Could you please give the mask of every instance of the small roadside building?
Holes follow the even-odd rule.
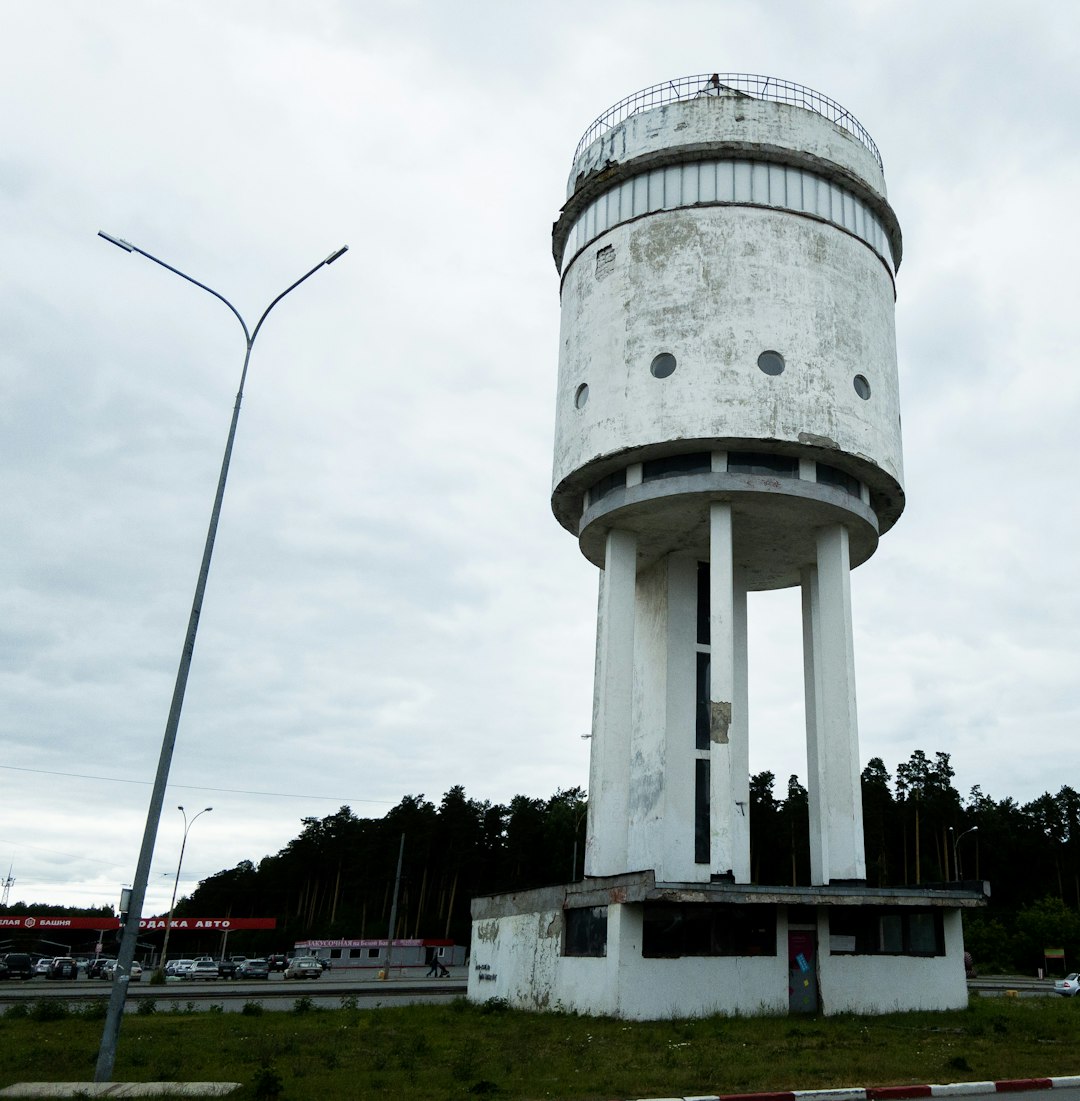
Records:
[[[467,956],[467,948],[445,939],[430,938],[408,939],[394,939],[389,952],[387,939],[312,939],[295,942],[293,955],[310,955],[327,963],[330,970],[355,969],[376,971],[385,969],[388,963],[395,970],[415,971],[429,969],[434,958],[447,968],[464,964]]]

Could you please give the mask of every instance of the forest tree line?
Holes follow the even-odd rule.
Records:
[[[255,864],[248,861],[204,880],[177,913],[278,917],[277,938],[386,936],[400,839],[406,835],[397,936],[445,937],[468,943],[471,897],[564,882],[583,874],[586,798],[580,787],[558,792],[546,800],[518,795],[505,805],[468,798],[462,786],[454,786],[437,803],[410,794],[381,819],[357,818],[347,806],[324,818],[305,818],[301,834],[278,853]],[[872,886],[911,886],[959,880],[988,880],[993,893],[986,910],[965,912],[966,943],[983,969],[1035,971],[1045,947],[1065,947],[1068,966],[1080,966],[1080,794],[1067,786],[1022,805],[1011,798],[996,801],[975,786],[966,799],[956,790],[949,753],[915,751],[890,774],[880,757],[871,759],[861,775],[868,882]],[[779,793],[773,772],[760,772],[750,780],[751,873],[754,883],[809,885],[808,793],[795,775]]]
[[[177,916],[276,917],[277,929],[271,934],[245,933],[243,951],[281,951],[302,938],[386,937],[401,836],[405,839],[396,936],[470,940],[472,897],[570,881],[583,876],[586,798],[580,787],[558,792],[546,799],[517,796],[504,805],[468,798],[462,786],[454,786],[435,804],[421,795],[408,795],[382,818],[358,818],[347,805],[325,818],[304,817],[299,835],[276,854],[211,875],[177,905]],[[861,774],[868,885],[911,886],[961,880],[987,880],[992,892],[987,909],[964,912],[966,943],[981,970],[1035,972],[1047,947],[1064,947],[1068,970],[1080,969],[1080,795],[1068,785],[1022,805],[1011,798],[995,800],[974,787],[966,799],[955,789],[950,754],[916,751],[891,774],[880,758],[871,759]],[[769,885],[808,885],[810,880],[807,791],[794,775],[778,793],[775,774],[763,771],[750,779],[751,874],[753,882]]]

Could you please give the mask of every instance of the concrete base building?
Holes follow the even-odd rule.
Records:
[[[719,1014],[884,1013],[904,1010],[961,1008],[967,1005],[961,909],[984,903],[980,889],[958,883],[935,891],[838,886],[771,887],[729,884],[657,883],[650,872],[605,878],[587,876],[579,883],[474,900],[469,996],[476,1000],[501,996],[520,1009],[560,1010],[641,1020]]]
[[[771,78],[716,74],[669,82],[628,97],[599,118],[579,144],[553,243],[561,281],[562,317],[552,508],[600,574],[585,880],[567,887],[475,900],[469,996],[638,1018],[720,1012],[869,1012],[966,1004],[961,909],[984,903],[982,886],[875,890],[866,885],[849,571],[868,560],[905,507],[893,303],[902,242],[874,142],[847,110],[809,89]],[[809,885],[752,884],[749,817],[748,593],[797,586],[801,591],[811,869]]]

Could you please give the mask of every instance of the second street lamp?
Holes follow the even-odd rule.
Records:
[[[166,923],[166,928],[162,950],[160,967],[165,968],[167,961],[167,954],[179,881],[188,833],[191,827],[200,816],[213,810],[213,807],[207,807],[195,814],[189,822],[184,806],[179,805],[177,809],[181,812],[184,818],[184,830],[172,896]]]
[[[187,683],[231,457],[242,398],[253,344],[267,316],[278,302],[322,268],[334,262],[348,250],[344,245],[321,261],[274,298],[251,331],[238,310],[219,292],[129,242],[99,231],[99,236],[129,253],[137,253],[209,293],[223,303],[239,321],[244,333],[246,349],[194,596],[161,749],[132,890],[128,915],[123,931],[95,1071],[95,1083],[107,1082],[111,1079],[144,900],[176,736]]]
[[[961,840],[969,834],[973,833],[978,831],[978,826],[974,826],[954,838],[953,844],[953,863],[954,877],[959,882],[962,878],[960,868],[958,847]],[[950,830],[952,833],[952,826]]]

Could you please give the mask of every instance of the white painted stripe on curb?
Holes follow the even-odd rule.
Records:
[[[1076,1088],[1080,1087],[1080,1075],[1070,1076],[1052,1077],[1050,1080],[1051,1084],[1051,1088]]]
[[[951,1096],[968,1095],[978,1093],[996,1093],[996,1082],[990,1081],[988,1082],[964,1082],[930,1086],[931,1096]]]
[[[823,1101],[865,1101],[867,1095],[865,1087],[861,1089],[849,1088],[838,1088],[838,1089],[804,1091],[791,1091],[794,1097],[808,1101],[815,1101],[819,1099]]]

